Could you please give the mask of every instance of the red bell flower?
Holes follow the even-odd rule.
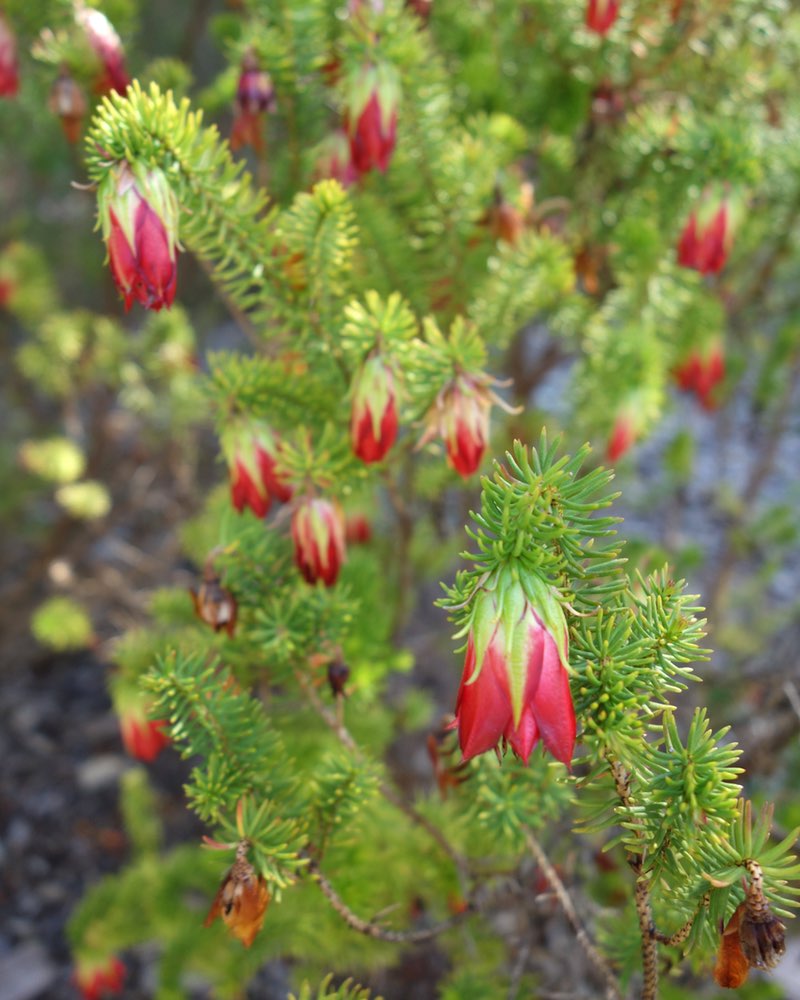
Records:
[[[264,517],[270,508],[273,496],[281,502],[287,502],[292,496],[291,488],[275,469],[280,446],[278,436],[261,420],[243,420],[232,424],[222,434],[222,447],[229,467],[232,503],[236,510],[241,513],[247,505],[257,517]]]
[[[396,70],[388,64],[362,66],[350,77],[346,107],[345,124],[350,144],[352,165],[360,176],[376,168],[383,172],[387,169],[395,146],[396,137],[397,111],[400,99],[400,81]]]
[[[551,588],[532,574],[521,580],[508,569],[475,596],[462,679],[458,694],[453,728],[457,728],[462,755],[465,760],[497,747],[501,741],[527,764],[532,750],[540,738],[549,752],[568,767],[572,758],[576,735],[576,722],[568,678],[568,632],[563,612]]]
[[[81,3],[76,5],[75,18],[84,32],[89,45],[100,61],[102,71],[96,82],[97,93],[103,94],[115,91],[124,94],[130,82],[125,65],[124,51],[119,35],[105,14],[95,8],[87,7]]]
[[[585,21],[588,28],[597,33],[603,35],[608,32],[618,17],[620,5],[620,0],[588,0]]]
[[[489,416],[492,403],[503,403],[488,387],[490,380],[482,374],[473,375],[459,374],[440,391],[426,418],[427,427],[418,445],[420,447],[437,435],[444,441],[449,463],[455,471],[465,478],[475,473],[480,465],[488,442],[489,432]]]
[[[0,11],[0,97],[11,97],[17,94],[19,87],[19,70],[16,37],[5,16]]]
[[[691,212],[679,238],[678,249],[678,261],[682,266],[696,270],[705,275],[719,273],[725,265],[732,242],[732,206],[730,200],[724,195],[707,193],[698,207]]]
[[[73,978],[77,988],[84,1000],[98,1000],[110,994],[120,994],[123,988],[126,971],[125,966],[117,956],[112,956],[99,960],[81,959],[77,960]]]
[[[178,207],[175,197],[163,173],[157,168],[147,169],[139,165],[133,166],[124,161],[106,174],[98,193],[98,210],[103,233],[107,246],[112,275],[124,299],[126,310],[136,298],[145,308],[156,310],[171,306],[176,292]]]
[[[352,389],[351,438],[354,453],[367,464],[382,460],[395,441],[398,430],[398,420],[394,378],[392,370],[377,352],[366,360],[354,378]]]
[[[312,584],[321,579],[328,588],[335,583],[346,554],[343,516],[337,506],[325,499],[306,496],[299,501],[292,518],[291,527],[296,565],[307,582]]]
[[[685,359],[675,370],[675,377],[678,384],[684,390],[694,392],[703,407],[708,410],[714,409],[717,404],[714,392],[717,385],[725,378],[725,359],[722,346],[719,341],[714,341],[704,349],[693,349]]]
[[[127,752],[136,759],[148,763],[155,760],[163,748],[169,745],[170,740],[165,730],[168,723],[164,720],[153,720],[148,717],[143,705],[130,702],[120,714],[120,729],[122,741]]]
[[[234,150],[248,144],[258,151],[263,149],[262,117],[264,113],[273,109],[275,104],[275,92],[269,74],[260,68],[256,56],[251,52],[247,52],[243,59],[236,94],[237,112],[233,123],[229,146]]]
[[[609,462],[615,462],[623,456],[635,443],[637,435],[633,420],[628,412],[622,411],[616,417],[607,446],[606,455]]]

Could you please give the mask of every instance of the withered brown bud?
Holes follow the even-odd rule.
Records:
[[[82,90],[67,70],[63,68],[51,88],[48,105],[51,111],[60,118],[65,137],[72,144],[79,142],[82,121],[87,111],[87,102]]]
[[[203,580],[197,590],[191,588],[189,592],[193,602],[195,612],[200,619],[213,628],[216,633],[224,628],[229,636],[233,636],[237,618],[238,610],[236,600],[230,592],[220,584],[220,579],[208,564],[204,570]]]
[[[350,669],[342,660],[338,659],[331,662],[328,666],[327,675],[332,694],[336,697],[345,695],[344,687],[350,676]]]
[[[204,926],[209,927],[219,915],[234,936],[241,941],[244,946],[249,948],[263,924],[265,914],[270,898],[263,876],[257,874],[247,858],[248,842],[244,840],[238,844],[235,862],[225,876],[204,921]]]
[[[768,908],[756,920],[746,912],[739,925],[739,935],[742,952],[750,966],[754,968],[771,969],[777,965],[785,952],[785,926]]]

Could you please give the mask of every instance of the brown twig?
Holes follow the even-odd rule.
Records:
[[[346,905],[326,877],[320,870],[317,863],[311,858],[308,866],[308,870],[333,908],[351,928],[371,938],[396,943],[418,943],[430,940],[455,927],[470,915],[472,908],[468,905],[465,910],[433,926],[415,931],[397,931],[389,930],[376,923],[359,917]]]
[[[644,872],[643,854],[627,851],[627,860],[635,878],[635,894],[634,899],[642,942],[643,986],[641,1000],[657,1000],[658,986],[658,940],[651,907],[649,882]],[[618,796],[624,807],[630,811],[632,806],[630,795],[630,778],[624,767],[619,762],[609,758],[610,765]]]
[[[616,977],[608,962],[592,941],[582,923],[570,896],[564,884],[532,831],[526,828],[524,834],[527,845],[537,864],[553,891],[566,917],[573,929],[577,939],[591,963],[606,982],[606,1000],[621,1000],[622,994]]]

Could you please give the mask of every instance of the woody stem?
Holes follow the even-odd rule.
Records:
[[[615,975],[605,958],[598,950],[585,929],[569,894],[564,884],[541,846],[530,829],[523,830],[527,845],[537,864],[553,891],[567,919],[575,932],[578,941],[590,961],[606,982],[606,1000],[621,1000],[621,992]]]

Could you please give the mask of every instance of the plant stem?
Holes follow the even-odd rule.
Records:
[[[542,873],[551,887],[567,919],[575,932],[578,941],[591,963],[604,979],[606,984],[606,1000],[621,1000],[621,992],[616,976],[605,958],[598,950],[585,929],[569,894],[564,884],[532,831],[526,827],[523,832],[528,847]]]
[[[333,908],[345,921],[353,929],[372,938],[395,943],[420,943],[434,938],[458,925],[473,911],[470,905],[463,911],[435,925],[416,931],[396,931],[388,930],[373,922],[363,919],[350,910],[324,875],[315,861],[311,859],[308,866],[308,870]]]
[[[658,940],[653,919],[648,880],[643,869],[643,854],[627,851],[627,860],[635,878],[635,893],[634,900],[642,941],[643,986],[641,1000],[657,1000],[658,988]],[[620,763],[608,757],[618,796],[626,810],[630,813],[632,809],[630,794],[630,776]]]

